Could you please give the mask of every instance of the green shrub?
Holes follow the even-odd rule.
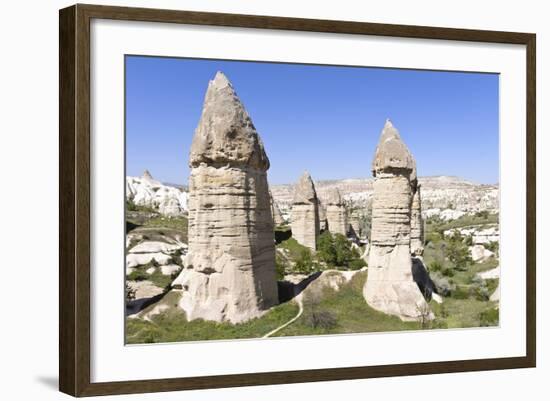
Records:
[[[473,263],[471,258],[469,249],[465,244],[453,237],[445,249],[446,256],[449,260],[454,266],[454,268],[461,271],[465,271],[469,265]]]
[[[279,252],[276,252],[275,264],[276,268],[276,276],[277,280],[283,280],[286,273],[288,269],[288,263],[286,259],[279,254]]]
[[[499,242],[495,241],[492,241],[484,245],[484,247],[492,252],[497,253],[498,253],[499,247]]]
[[[428,267],[430,273],[431,272],[438,272],[442,271],[443,267],[443,265],[440,261],[436,260],[434,260],[434,261],[430,263]]]
[[[134,300],[135,300],[135,298],[136,290],[131,287],[130,287],[128,283],[125,284],[126,302],[128,303]]]
[[[301,250],[299,258],[295,261],[294,268],[294,273],[298,273],[307,274],[312,273],[314,265],[311,252],[309,249],[306,248]]]
[[[439,272],[430,273],[430,277],[436,288],[438,294],[442,296],[449,296],[455,290],[456,286],[446,277]]]
[[[141,281],[145,280],[149,278],[148,274],[142,269],[136,269],[126,276],[128,280],[137,281]]]
[[[358,259],[354,259],[349,262],[348,267],[351,270],[359,270],[364,267],[368,265],[367,264],[363,259],[359,258]]]
[[[324,233],[319,236],[317,243],[317,257],[330,268],[339,267],[347,268],[353,270],[358,270],[367,264],[360,258],[359,250],[353,248],[349,240],[343,234],[332,234],[326,230]]]
[[[488,301],[490,296],[489,291],[485,282],[485,281],[478,276],[474,276],[471,281],[472,283],[470,287],[470,296],[480,301]]]

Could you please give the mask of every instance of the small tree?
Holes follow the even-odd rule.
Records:
[[[130,303],[131,301],[135,300],[136,290],[131,287],[127,282],[125,285],[126,301],[126,303]]]

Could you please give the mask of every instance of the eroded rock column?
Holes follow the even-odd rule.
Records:
[[[412,194],[411,217],[411,253],[416,256],[422,256],[424,249],[424,225],[422,216],[421,201],[421,195],[420,186],[416,181],[412,183]]]
[[[299,243],[315,251],[316,249],[316,242],[319,235],[320,228],[319,211],[319,203],[313,181],[307,170],[303,174],[295,187],[291,216],[291,223],[292,237],[296,239]]]
[[[184,309],[189,320],[200,318],[217,321],[242,322],[259,316],[270,307],[278,304],[272,210],[266,172],[270,165],[261,140],[251,120],[227,78],[219,71],[208,87],[199,124],[195,132],[190,152],[189,205],[189,252],[184,260],[185,268],[173,284],[184,291],[179,305]]]
[[[339,190],[336,188],[332,188],[328,194],[326,202],[327,204],[326,213],[326,217],[328,226],[328,230],[333,234],[338,233],[343,235],[347,235],[348,227],[346,209],[341,197]]]
[[[382,132],[372,165],[372,171],[375,178],[372,209],[372,225],[370,251],[368,261],[368,276],[363,293],[368,304],[375,309],[399,317],[403,320],[416,320],[433,316],[412,275],[411,244],[411,212],[412,196],[410,179],[414,168],[414,160],[407,147],[402,141],[398,132],[388,119]]]

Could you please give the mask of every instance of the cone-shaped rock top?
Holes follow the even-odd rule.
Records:
[[[335,187],[329,190],[327,194],[326,201],[327,205],[341,205],[342,203],[342,198],[339,189]]]
[[[150,172],[146,169],[146,171],[145,169],[142,175],[143,178],[151,179],[152,180],[153,178]]]
[[[304,171],[298,182],[295,187],[294,197],[293,204],[308,203],[317,202],[317,196],[314,183],[308,171]]]
[[[410,174],[415,168],[415,163],[411,153],[402,140],[397,129],[393,125],[389,119],[386,122],[382,131],[372,164],[372,171],[375,176],[378,171],[389,170],[408,170]]]
[[[202,163],[213,165],[248,166],[266,171],[269,167],[269,161],[262,142],[250,117],[244,107],[227,77],[221,72],[217,72],[216,76],[209,83],[204,102],[201,116],[198,126],[195,131],[190,152],[190,167],[196,167]]]

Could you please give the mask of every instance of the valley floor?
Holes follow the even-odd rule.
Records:
[[[278,229],[277,266],[281,287],[298,286],[299,280],[308,280],[308,285],[300,292],[295,290],[289,299],[266,312],[263,316],[241,324],[219,323],[200,320],[187,321],[185,314],[178,305],[182,291],[170,288],[169,284],[178,270],[174,270],[170,275],[162,274],[163,266],[154,262],[132,268],[127,274],[129,287],[135,287],[151,281],[158,290],[139,312],[135,310],[129,312],[126,321],[126,340],[128,344],[235,339],[270,337],[383,332],[410,330],[443,329],[495,326],[499,324],[498,301],[489,300],[498,285],[498,278],[482,279],[478,273],[493,270],[499,263],[496,255],[476,264],[467,255],[468,239],[458,237],[448,238],[442,232],[449,226],[432,222],[427,227],[424,262],[443,301],[440,305],[432,299],[430,306],[435,315],[435,320],[423,322],[403,322],[398,318],[373,310],[364,300],[362,290],[369,271],[361,264],[358,257],[362,249],[343,253],[347,256],[344,267],[323,253],[309,254],[288,235],[288,229]],[[129,249],[140,241],[147,240],[175,245],[187,242],[186,218],[165,219],[158,217],[133,221],[128,231]],[[172,253],[167,264],[179,267],[180,257],[187,250],[183,247]],[[325,237],[325,243],[332,247],[343,246],[336,237],[332,243]],[[494,216],[488,216],[486,224],[494,224]],[[470,218],[464,220],[464,225],[473,224]],[[455,221],[453,227],[461,227],[460,221]]]

